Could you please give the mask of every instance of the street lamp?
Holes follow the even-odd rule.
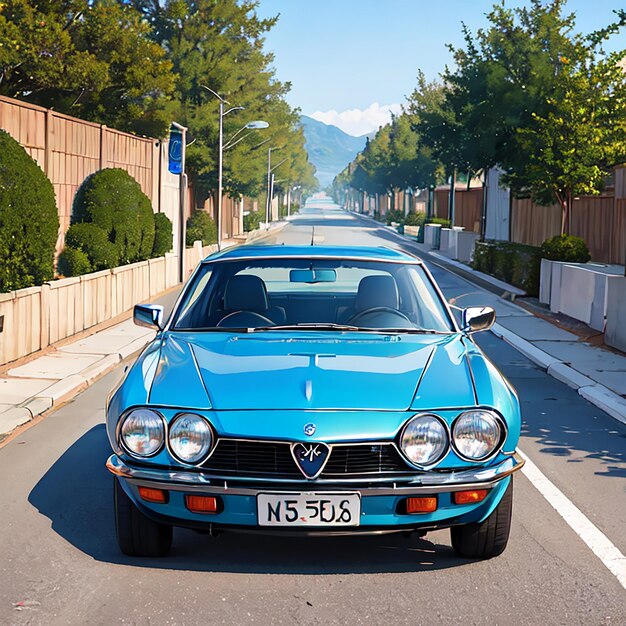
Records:
[[[224,112],[224,104],[229,104],[229,102],[223,98],[215,91],[205,85],[200,86],[212,94],[219,100],[219,137],[218,160],[218,190],[217,213],[217,242],[218,250],[221,250],[222,227],[221,229],[222,206],[223,170],[223,154],[224,150],[232,147],[244,139],[247,135],[232,143],[235,136],[245,129],[252,130],[266,128],[270,125],[266,122],[261,120],[250,122],[238,130],[229,141],[225,147],[223,143],[223,119],[225,115],[237,110],[243,110],[245,107],[232,107]]]
[[[267,187],[266,210],[266,224],[269,224],[270,220],[271,202],[271,174],[272,170],[271,165],[271,154],[273,150],[280,150],[284,146],[276,146],[268,148],[268,158],[267,181]]]

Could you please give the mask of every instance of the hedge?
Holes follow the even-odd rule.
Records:
[[[117,267],[119,258],[118,250],[114,243],[108,240],[106,233],[103,229],[92,223],[76,223],[71,225],[66,234],[65,239],[66,249],[70,248],[82,251],[86,256],[93,271],[97,271]],[[63,275],[70,276],[78,275],[74,273],[68,274],[63,272]]]
[[[586,242],[582,238],[570,235],[559,235],[544,241],[541,247],[541,257],[549,260],[570,262],[583,263],[588,262],[591,258]]]
[[[172,250],[173,244],[173,225],[171,220],[163,213],[154,213],[155,234],[151,257],[156,258],[164,255]]]
[[[78,276],[92,272],[93,268],[86,253],[81,250],[72,247],[66,246],[60,255],[58,261],[58,271],[60,275],[67,277],[74,276]]]
[[[248,232],[259,228],[260,224],[263,220],[263,214],[259,211],[250,211],[248,214],[243,216],[243,228],[245,232]]]
[[[217,231],[215,223],[208,213],[202,210],[195,210],[187,220],[186,241],[186,246],[193,246],[194,241],[200,240],[204,246],[212,244],[217,242]]]
[[[539,291],[540,269],[540,248],[533,246],[508,242],[490,241],[478,242],[475,245],[472,267],[477,270],[486,273],[515,286],[525,290],[529,295],[537,295]]]
[[[152,253],[155,235],[155,223],[150,200],[143,192],[139,184],[124,170],[117,168],[107,168],[90,175],[83,183],[77,192],[73,204],[72,223],[93,223],[103,230],[106,236],[117,248],[119,264],[126,264],[149,259]]]
[[[59,222],[53,186],[45,174],[19,143],[4,131],[0,132],[0,293],[40,284],[53,278],[55,247],[59,229]]]

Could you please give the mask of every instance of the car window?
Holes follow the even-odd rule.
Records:
[[[420,264],[341,259],[282,258],[284,259],[224,260],[203,264],[187,287],[175,312],[171,328],[175,330],[239,330],[313,326],[350,327],[356,330],[389,329],[413,331],[450,332],[454,329],[449,313],[426,271]]]

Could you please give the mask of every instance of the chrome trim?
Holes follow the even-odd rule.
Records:
[[[417,476],[410,476],[400,479],[389,479],[348,481],[334,480],[319,480],[314,483],[279,479],[236,479],[205,475],[197,472],[131,467],[116,455],[111,455],[106,463],[107,469],[113,474],[128,480],[134,484],[176,491],[212,493],[226,495],[241,495],[252,496],[275,489],[274,485],[287,483],[293,486],[295,490],[307,491],[327,486],[336,490],[346,483],[346,488],[366,496],[394,495],[398,496],[416,493],[441,493],[459,491],[469,489],[491,487],[503,479],[520,469],[526,463],[517,452],[496,466],[445,473],[427,473]],[[387,484],[380,487],[351,488],[350,483],[362,483],[383,482]],[[241,482],[255,482],[268,483],[260,488],[241,487]],[[228,480],[234,483],[233,487],[229,486]]]
[[[321,475],[327,464],[332,454],[332,449],[327,443],[316,441],[309,441],[305,442],[299,441],[290,443],[290,453],[297,468],[306,479],[311,480],[315,480]],[[319,445],[326,449],[327,452],[326,457],[318,471],[312,476],[307,475],[296,457],[294,450],[297,445]]]
[[[495,411],[482,408],[477,408],[475,409],[469,409],[459,414],[452,422],[450,429],[450,444],[455,454],[463,460],[473,463],[483,463],[488,461],[496,456],[500,452],[504,445],[508,436],[508,429],[505,420]],[[490,454],[480,459],[475,459],[461,454],[456,445],[454,438],[454,429],[456,424],[460,417],[466,413],[470,413],[472,412],[482,412],[487,413],[494,417],[501,429],[500,440],[498,444]]]

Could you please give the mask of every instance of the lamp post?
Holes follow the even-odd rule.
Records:
[[[245,129],[252,130],[266,128],[270,125],[266,122],[261,120],[250,122],[238,130],[224,147],[223,138],[223,119],[225,115],[237,110],[243,110],[245,107],[232,107],[224,112],[224,104],[229,104],[229,102],[223,98],[216,92],[207,86],[201,84],[201,87],[213,94],[219,101],[219,136],[218,159],[218,188],[217,211],[216,219],[217,225],[217,242],[218,250],[221,250],[222,228],[222,206],[223,184],[223,154],[224,150],[232,147],[247,136],[242,137],[233,143],[232,141],[239,133]]]
[[[282,148],[282,146],[275,146],[268,149],[268,158],[267,181],[267,187],[266,210],[266,224],[269,224],[270,220],[271,203],[271,174],[272,170],[271,165],[271,154],[273,150],[278,150]]]

